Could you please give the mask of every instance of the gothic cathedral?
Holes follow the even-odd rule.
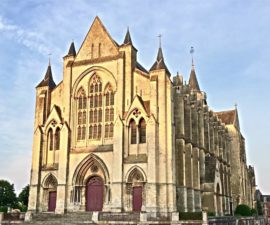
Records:
[[[206,94],[199,87],[194,67],[192,65],[189,82],[183,82],[183,77],[177,74],[173,79],[165,63],[161,47],[159,47],[157,57],[150,70],[145,69],[137,60],[137,49],[133,46],[131,37],[128,30],[122,45],[115,42],[97,16],[77,53],[73,42],[67,54],[63,59],[63,80],[56,85],[53,78],[50,64],[44,78],[36,87],[36,102],[29,204],[28,210],[35,213],[51,211],[57,213],[89,211],[110,212],[144,212],[150,217],[158,214],[168,216],[174,212],[192,212],[207,211],[220,215],[231,214],[238,203],[243,203],[253,206],[254,202],[255,180],[254,169],[246,164],[244,138],[240,131],[237,108],[219,113],[212,111],[207,104]]]

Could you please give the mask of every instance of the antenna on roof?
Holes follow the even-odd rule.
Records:
[[[235,109],[237,109],[237,105],[238,106],[236,102],[234,106],[235,106]]]

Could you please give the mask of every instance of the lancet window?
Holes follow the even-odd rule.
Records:
[[[103,103],[102,105],[103,100],[102,95],[102,83],[100,77],[96,75],[94,75],[90,83],[89,100],[89,139],[100,139],[102,134],[102,127]]]
[[[137,130],[135,121],[132,119],[129,124],[130,131],[131,143],[132,144],[136,144],[137,142]]]
[[[78,124],[77,127],[77,140],[84,140],[85,138],[86,123],[87,113],[87,100],[85,92],[83,88],[80,88],[78,92],[77,103],[78,108],[77,113]]]
[[[60,129],[58,126],[55,132],[55,150],[59,150],[60,148]]]
[[[108,84],[105,90],[105,138],[109,138],[113,137],[113,133],[114,111],[114,93],[111,84]]]
[[[49,150],[53,150],[53,132],[51,128],[50,128],[48,132],[48,146]]]
[[[142,118],[139,123],[138,130],[139,128],[139,143],[146,143],[146,123],[144,119]]]

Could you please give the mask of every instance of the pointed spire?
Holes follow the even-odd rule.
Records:
[[[127,32],[125,36],[124,43],[125,44],[131,44],[132,46],[132,42],[129,30],[129,26],[127,29]]]
[[[42,87],[47,86],[51,89],[53,89],[56,85],[53,79],[51,68],[50,62],[49,60],[49,64],[43,80],[39,83],[37,87]]]
[[[235,108],[234,112],[235,110],[233,125],[237,128],[238,128],[239,131],[240,129],[240,125],[239,121],[238,112],[237,104],[235,104]]]
[[[192,66],[190,74],[189,83],[189,87],[190,85],[191,90],[196,91],[200,91],[200,89],[198,81],[196,75],[193,56],[194,51],[194,47],[191,47],[190,52],[190,53],[192,57]]]
[[[192,66],[192,67],[189,80],[189,85],[191,89],[192,90],[196,91],[200,91],[200,89],[198,81],[196,75],[194,66]]]
[[[72,42],[69,49],[68,54],[68,56],[76,56],[76,52],[74,43],[72,40]]]
[[[150,71],[156,70],[165,69],[168,74],[171,75],[165,63],[165,62],[162,51],[161,44],[159,41],[159,47],[156,61],[150,69]],[[160,35],[159,36],[160,38]]]

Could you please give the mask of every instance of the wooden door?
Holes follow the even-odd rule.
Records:
[[[141,211],[142,203],[142,187],[140,186],[136,187],[133,187],[133,211]]]
[[[56,207],[57,192],[55,191],[51,191],[50,193],[49,191],[49,195],[48,210],[50,212],[54,212]]]
[[[103,205],[103,201],[104,187],[103,180],[99,177],[92,177],[89,181],[87,185],[86,192],[86,211],[102,211]]]

